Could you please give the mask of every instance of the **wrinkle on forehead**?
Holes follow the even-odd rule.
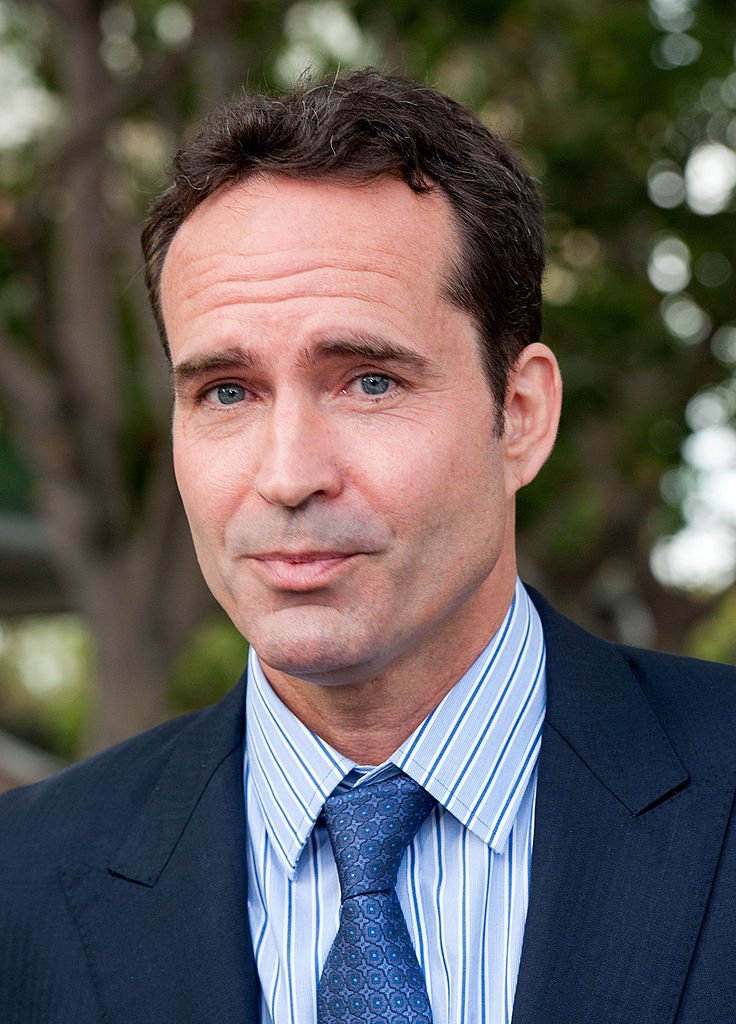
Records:
[[[375,269],[375,263],[392,262],[398,254],[410,274],[435,269],[445,276],[459,256],[459,235],[449,201],[440,193],[418,195],[402,182],[387,177],[371,185],[344,184],[328,180],[315,182],[263,177],[256,183],[241,183],[207,198],[187,218],[173,237],[169,252],[182,248],[193,264],[207,259],[207,252],[197,257],[200,221],[206,217],[217,229],[217,253],[230,250],[231,254],[254,264],[247,274],[251,281],[268,280],[272,274],[270,263],[277,260],[288,275],[319,266],[358,271]],[[293,230],[293,244],[281,244],[275,250],[271,242],[273,219],[284,221]],[[424,244],[411,252],[398,223],[403,212],[411,218],[412,230],[423,237]],[[334,197],[341,192],[359,200],[348,216],[338,203],[339,214],[334,217]],[[312,214],[318,210],[321,240],[314,239]],[[370,264],[366,264],[366,245],[370,244]],[[441,260],[436,258],[439,247],[444,249]],[[304,234],[305,222],[310,226]]]
[[[205,321],[214,316],[237,323],[246,322],[270,322],[268,310],[274,310],[287,322],[294,320],[302,324],[304,304],[310,305],[317,298],[324,303],[323,314],[329,318],[333,308],[332,303],[339,304],[341,299],[346,298],[357,308],[364,303],[367,313],[375,313],[380,309],[395,329],[403,333],[409,328],[405,322],[407,311],[415,306],[412,300],[407,301],[405,289],[398,282],[395,294],[389,294],[385,288],[380,295],[367,289],[364,274],[358,287],[339,289],[323,281],[308,287],[285,290],[273,290],[269,293],[247,288],[239,277],[226,281],[216,280],[209,289],[200,282],[191,281],[191,286],[186,288],[176,285],[171,290],[170,303],[165,303],[164,310],[170,305],[172,310],[167,321],[171,323],[187,321],[192,323],[203,317]],[[335,305],[338,315],[340,314],[339,305]],[[310,309],[310,319],[314,312]]]
[[[305,306],[317,299],[324,303],[324,315],[329,316],[332,309],[339,311],[341,300],[347,300],[357,306],[364,304],[367,314],[382,310],[384,315],[402,335],[407,329],[406,316],[410,309],[419,310],[420,296],[415,294],[412,283],[416,275],[402,271],[396,274],[362,262],[359,267],[347,271],[336,265],[316,266],[293,273],[284,273],[254,281],[241,261],[237,273],[223,275],[222,259],[214,254],[195,272],[193,263],[187,263],[187,272],[172,280],[165,292],[164,312],[169,323],[205,319],[218,315],[238,323],[269,316],[268,310],[279,310],[278,315],[301,320]],[[439,286],[436,295],[441,295]]]
[[[336,288],[341,278],[353,296],[361,297],[350,277],[381,278],[403,287],[425,267],[423,263],[407,259],[403,262],[399,273],[374,261],[362,261],[349,266],[335,261],[334,252],[325,253],[324,260],[320,255],[302,251],[300,264],[285,265],[280,253],[261,258],[257,255],[238,253],[239,268],[237,273],[223,273],[221,260],[226,250],[221,249],[216,253],[208,253],[187,258],[187,289],[184,278],[177,279],[176,286],[179,299],[185,300],[201,291],[227,292],[228,287],[236,289],[239,296],[246,296],[249,301],[277,301],[281,298],[299,298],[308,294],[339,293],[342,289]],[[284,290],[284,295],[270,293],[280,287]],[[267,287],[259,291],[261,285]]]

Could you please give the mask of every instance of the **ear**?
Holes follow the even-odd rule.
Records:
[[[524,348],[511,372],[504,407],[504,434],[502,440],[505,455],[507,486],[511,495],[533,480],[551,452],[555,439],[560,416],[562,389],[561,377],[555,356],[546,345],[535,343]]]

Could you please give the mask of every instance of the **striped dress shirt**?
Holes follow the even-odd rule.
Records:
[[[262,1024],[315,1024],[317,983],[339,924],[340,889],[327,830],[318,820],[325,799],[338,787],[355,785],[402,770],[439,801],[410,844],[399,870],[397,893],[427,986],[435,1024],[508,1024],[511,1016],[528,901],[537,764],[545,706],[545,653],[541,621],[523,586],[519,583],[503,624],[473,665],[385,764],[374,768],[356,765],[310,731],[282,704],[267,682],[254,651],[249,654],[244,775],[247,825],[248,916],[261,988]]]

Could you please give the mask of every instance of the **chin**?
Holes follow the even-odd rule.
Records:
[[[341,615],[335,622],[336,611],[329,609],[330,614],[324,615],[325,609],[307,611],[294,609],[269,616],[269,622],[243,624],[241,631],[250,641],[263,663],[276,671],[312,682],[345,683],[359,681],[356,677],[366,675],[366,665],[373,661],[376,654],[364,633],[362,637],[356,636],[356,624],[347,622]]]

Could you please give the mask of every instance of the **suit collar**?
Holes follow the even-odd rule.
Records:
[[[238,684],[218,703],[191,717],[173,742],[161,752],[161,770],[157,784],[142,807],[134,826],[125,838],[109,864],[110,871],[121,877],[150,886],[156,883],[213,776],[233,753],[243,749],[245,675]]]
[[[104,1019],[112,1024],[127,1024],[132,1020],[155,1020],[161,1024],[186,1024],[215,1019],[221,1024],[258,1024],[259,991],[247,920],[246,851],[242,779],[243,723],[243,682],[220,703],[184,722],[173,740],[154,750],[153,787],[134,823],[106,865],[67,864],[61,877],[87,958]]]
[[[564,739],[599,780],[632,814],[639,814],[688,783],[688,774],[646,699],[629,663],[619,649],[592,636],[558,613],[537,593],[529,588],[542,618],[547,646],[547,723]]]

